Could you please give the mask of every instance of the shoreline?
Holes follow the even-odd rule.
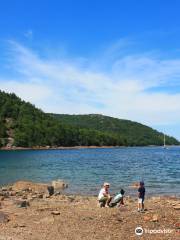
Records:
[[[152,147],[162,147],[163,149],[163,145],[149,145],[145,146],[72,146],[62,147],[64,146],[56,147],[52,147],[48,146],[42,147],[44,146],[26,147],[2,147],[1,146],[0,151],[8,151],[25,150],[64,150],[85,149],[106,149],[113,148],[111,149],[118,148],[130,148],[141,147],[139,148],[147,147],[151,148]],[[180,145],[167,145],[167,148],[172,147],[180,147]]]
[[[111,148],[123,148],[127,146],[75,146],[69,147],[71,146],[67,147],[51,147],[47,146],[45,147],[10,147],[12,148],[4,147],[0,148],[0,152],[2,150],[10,151],[17,150],[65,150],[82,149],[94,149]]]

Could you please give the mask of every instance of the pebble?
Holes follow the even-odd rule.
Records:
[[[158,215],[157,214],[153,215],[153,216],[151,221],[154,222],[158,222]]]

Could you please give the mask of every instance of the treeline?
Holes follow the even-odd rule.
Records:
[[[128,120],[125,120],[96,114],[82,115],[55,114],[50,114],[62,122],[72,126],[81,127],[88,129],[93,129],[105,133],[110,134],[116,138],[120,140],[121,144],[127,146],[140,146],[155,145],[159,145],[157,146],[163,145],[164,141],[164,134],[157,131],[149,127],[139,123]],[[177,145],[180,143],[174,138],[166,135],[166,145]]]
[[[27,147],[42,146],[48,146],[52,147],[63,146],[126,146],[160,145],[163,143],[163,135],[156,131],[143,125],[129,121],[117,119],[100,115],[61,115],[47,114],[37,108],[33,105],[24,101],[23,101],[14,94],[10,94],[0,91],[0,147],[7,146]],[[173,138],[167,137],[167,144],[180,144],[177,140]]]

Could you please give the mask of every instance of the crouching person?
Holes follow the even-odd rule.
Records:
[[[112,198],[109,193],[109,189],[110,185],[109,183],[104,183],[104,184],[99,193],[98,198],[99,203],[100,207],[108,207],[110,202]]]
[[[109,205],[109,207],[113,207],[117,206],[121,207],[119,206],[124,205],[124,200],[123,199],[125,191],[122,189],[121,188],[120,192],[117,193],[112,200]]]

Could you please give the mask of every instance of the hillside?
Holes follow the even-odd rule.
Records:
[[[96,130],[90,129],[90,130],[82,128],[71,126],[65,123],[60,122],[59,120],[47,114],[36,108],[31,104],[23,101],[14,94],[9,94],[0,91],[0,147],[7,147],[11,148],[12,146],[21,147],[48,146],[52,147],[63,146],[88,146],[95,145],[99,146],[104,145],[121,145],[120,140],[111,134],[107,134]]]
[[[72,126],[82,127],[88,129],[92,129],[107,133],[109,133],[116,137],[121,139],[125,145],[137,146],[137,145],[141,146],[146,145],[161,145],[163,144],[164,134],[157,131],[149,127],[139,123],[128,120],[125,120],[96,114],[82,115],[76,115],[56,114],[52,114],[52,116],[54,116],[62,122]],[[175,138],[167,136],[166,137],[166,141],[167,145],[178,144],[178,142]]]
[[[156,145],[162,145],[163,141],[163,134],[156,131],[148,127],[138,123],[126,120],[122,120],[101,115],[96,115],[92,114],[88,115],[72,115],[50,114],[45,113],[29,103],[23,101],[14,94],[9,94],[0,91],[0,147],[10,147],[14,146],[19,147],[50,146],[50,147],[65,146],[133,146]],[[176,139],[167,136],[166,139],[167,144],[180,144]]]

